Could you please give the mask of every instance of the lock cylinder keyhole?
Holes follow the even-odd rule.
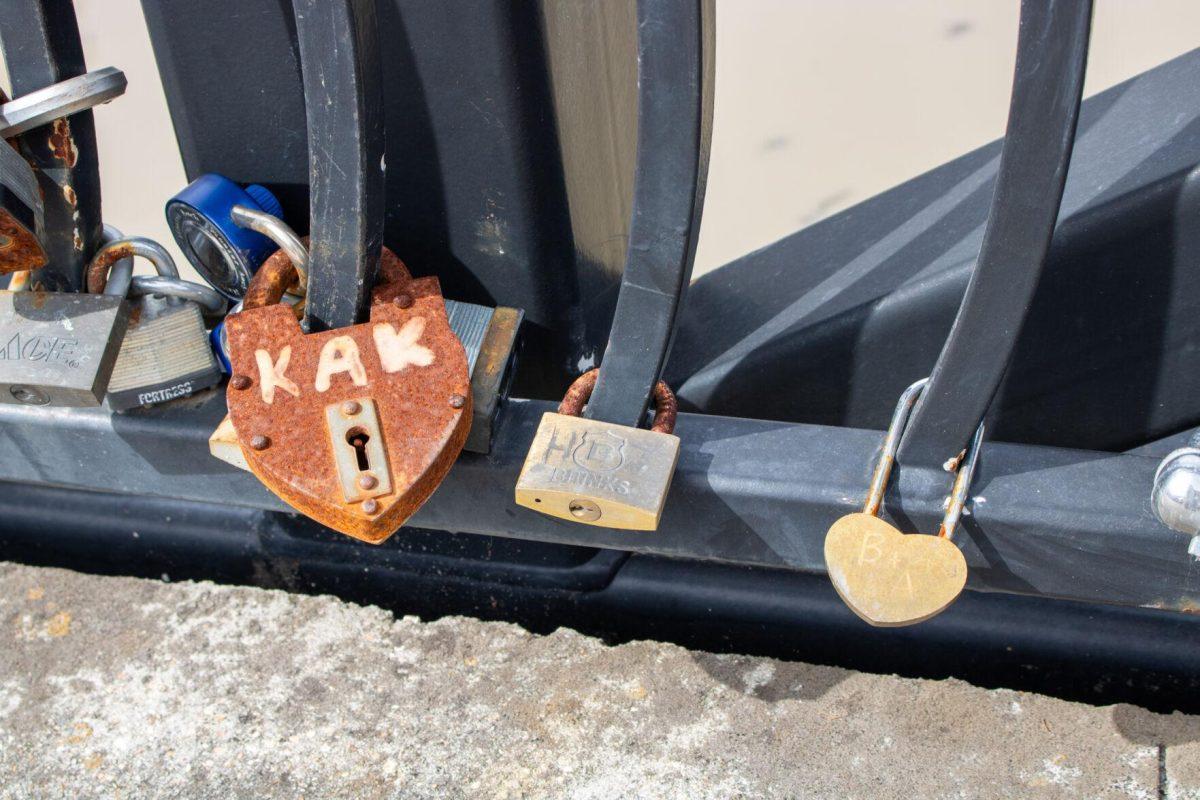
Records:
[[[370,469],[369,459],[367,453],[367,444],[370,440],[370,435],[363,429],[359,427],[355,427],[346,432],[346,440],[349,445],[354,448],[359,471],[366,471]]]

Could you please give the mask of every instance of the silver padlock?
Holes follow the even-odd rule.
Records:
[[[105,273],[111,267],[111,276],[101,293],[91,294],[30,291],[26,274],[10,291],[0,291],[0,402],[73,407],[101,405],[128,323],[128,306],[125,300],[132,274],[132,261],[120,251],[109,251]],[[97,257],[126,240],[121,239],[103,246]],[[106,226],[105,235],[109,240],[116,231]]]
[[[205,315],[215,318],[225,311],[225,299],[210,287],[172,277],[139,275],[133,278],[130,293],[133,304],[131,320],[109,384],[108,405],[114,412],[149,406],[190,395],[220,383],[223,373],[210,344],[204,320]]]

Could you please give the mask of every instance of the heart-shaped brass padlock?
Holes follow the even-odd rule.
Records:
[[[823,547],[829,575],[836,591],[849,608],[870,624],[878,626],[899,626],[921,622],[943,611],[957,598],[965,586],[967,566],[961,551],[947,538],[921,534],[904,534],[879,517],[864,513],[854,513],[840,518],[829,530]]]
[[[869,624],[888,628],[922,622],[945,610],[963,591],[968,573],[965,557],[952,540],[974,473],[984,429],[981,423],[960,460],[938,535],[904,534],[878,516],[905,424],[928,379],[914,382],[902,395],[890,423],[863,512],[849,514],[837,520],[828,531],[824,545],[826,568],[836,591],[849,608]]]

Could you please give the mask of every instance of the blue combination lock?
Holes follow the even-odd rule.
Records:
[[[183,253],[205,280],[229,299],[237,301],[243,297],[256,270],[279,246],[262,233],[239,226],[230,215],[236,205],[278,217],[282,217],[282,205],[268,189],[259,185],[242,186],[216,173],[199,177],[167,202],[165,212],[171,230]]]

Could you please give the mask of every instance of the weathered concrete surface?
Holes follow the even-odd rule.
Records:
[[[1162,717],[1128,706],[1099,708],[1009,691],[987,691],[955,681],[908,680],[759,658],[712,655],[647,641],[612,648],[569,631],[536,637],[517,627],[458,618],[426,623],[329,599],[204,584],[168,584],[0,564],[0,797],[9,797],[610,798],[999,798],[1157,798],[1161,762],[1173,770],[1169,797],[1200,797],[1200,728],[1195,717]]]

